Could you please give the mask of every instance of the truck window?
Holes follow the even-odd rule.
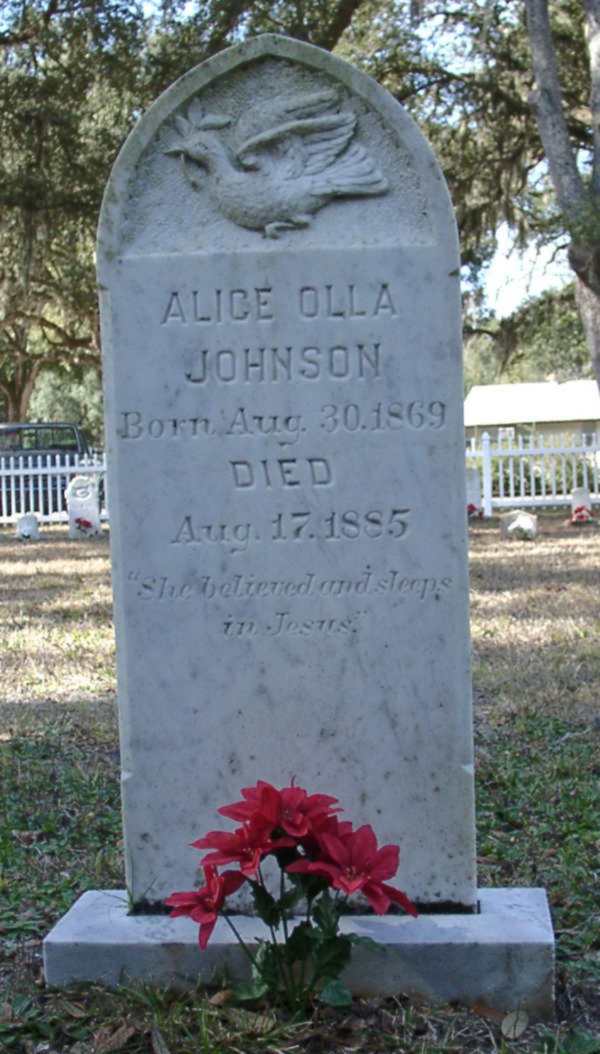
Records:
[[[19,432],[7,432],[0,432],[0,451],[9,454],[16,451],[20,448],[21,437]]]
[[[38,445],[40,449],[57,449],[78,452],[78,447],[77,439],[74,428],[40,428],[38,431]]]

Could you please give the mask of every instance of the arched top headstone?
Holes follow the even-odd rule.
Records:
[[[433,247],[447,256],[449,271],[457,267],[457,242],[453,215],[443,176],[428,144],[404,108],[371,78],[321,49],[277,35],[263,35],[230,48],[187,73],[163,93],[136,125],[119,155],[105,194],[99,232],[100,279],[117,255],[293,248],[377,246]]]
[[[444,179],[424,138],[402,108],[375,82],[324,51],[277,36],[263,36],[238,45],[185,75],[148,110],[126,142],[110,178],[101,215],[99,251],[110,518],[121,724],[126,857],[131,899],[156,901],[192,882],[198,860],[189,843],[215,824],[215,809],[261,778],[282,787],[294,777],[309,790],[337,795],[355,824],[371,823],[381,841],[402,846],[401,884],[417,902],[472,909],[476,901],[467,601],[466,514],[459,276],[456,230]]]

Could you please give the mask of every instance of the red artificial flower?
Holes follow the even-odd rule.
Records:
[[[574,523],[578,522],[585,523],[593,520],[592,512],[586,505],[582,505],[575,508],[572,513],[571,522]]]
[[[279,790],[267,782],[259,780],[256,786],[242,789],[243,801],[221,807],[218,811],[226,817],[265,828],[271,831],[279,827],[294,838],[301,838],[310,833],[314,823],[324,816],[329,816],[338,799],[328,795],[320,794],[308,795],[305,789],[292,785]]]
[[[201,948],[205,949],[215,926],[219,912],[227,895],[236,891],[245,882],[245,876],[239,872],[231,871],[218,875],[214,867],[208,866],[204,868],[206,884],[199,890],[172,893],[165,901],[165,905],[174,909],[170,913],[171,917],[188,916],[200,924],[199,943]]]
[[[214,850],[203,858],[202,865],[223,865],[238,862],[242,874],[247,877],[255,875],[263,857],[276,849],[295,845],[291,838],[283,838],[272,840],[264,827],[249,824],[232,832],[213,831],[192,843],[193,847],[201,849],[207,848]]]
[[[394,876],[399,866],[399,846],[387,845],[378,850],[375,834],[370,825],[364,825],[354,832],[335,835],[325,832],[320,836],[320,842],[326,855],[325,859],[315,860],[304,859],[290,865],[287,869],[290,873],[310,873],[319,874],[329,878],[333,887],[347,894],[362,892],[377,914],[385,914],[392,901],[402,906],[410,915],[417,916],[414,906],[405,894],[386,884],[383,880]]]
[[[300,841],[308,857],[314,857],[325,852],[321,839],[323,834],[330,834],[342,839],[352,833],[352,823],[348,821],[340,821],[335,815],[321,814],[313,819],[311,826],[311,830],[307,836]]]

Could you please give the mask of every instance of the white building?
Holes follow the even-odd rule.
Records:
[[[469,392],[464,403],[465,427],[467,438],[478,438],[487,431],[492,439],[505,436],[540,434],[546,436],[600,432],[600,394],[596,380],[577,380],[559,383],[553,381],[530,383],[483,385],[474,386]]]

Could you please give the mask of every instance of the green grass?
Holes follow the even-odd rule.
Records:
[[[263,1010],[255,1014],[210,1001],[211,993],[200,991],[178,995],[150,990],[110,992],[93,986],[60,994],[43,988],[39,943],[52,924],[84,889],[122,887],[121,833],[107,554],[104,542],[70,550],[62,538],[29,551],[36,581],[27,581],[27,560],[21,547],[4,565],[4,579],[19,587],[17,609],[0,600],[0,618],[21,620],[22,629],[0,645],[2,656],[10,653],[15,691],[4,677],[5,702],[0,711],[0,1050],[12,1054],[191,1054],[253,1054],[285,1051],[316,1054],[526,1051],[530,1054],[600,1054],[600,657],[594,636],[600,622],[600,534],[571,534],[553,521],[538,543],[499,544],[495,529],[480,525],[472,537],[479,877],[483,886],[544,886],[548,891],[557,935],[558,1019],[556,1026],[529,1025],[518,1041],[504,1039],[499,1016],[483,1017],[466,1008],[413,1005],[408,999],[356,1001],[351,1013],[320,1010],[310,1022],[292,1024]],[[91,683],[73,680],[61,688],[60,675],[70,664],[69,619],[54,615],[69,608],[71,595],[86,628],[84,669],[90,671]],[[30,677],[43,628],[53,627],[43,658],[47,675],[36,689]],[[91,580],[87,582],[80,559],[91,555]],[[18,679],[23,670],[27,688]]]
[[[600,724],[576,722],[532,712],[508,717],[498,730],[479,744],[477,770],[477,813],[480,883],[487,886],[542,886],[549,890],[558,945],[558,962],[562,982],[600,986],[600,825],[599,802],[600,752]]]

